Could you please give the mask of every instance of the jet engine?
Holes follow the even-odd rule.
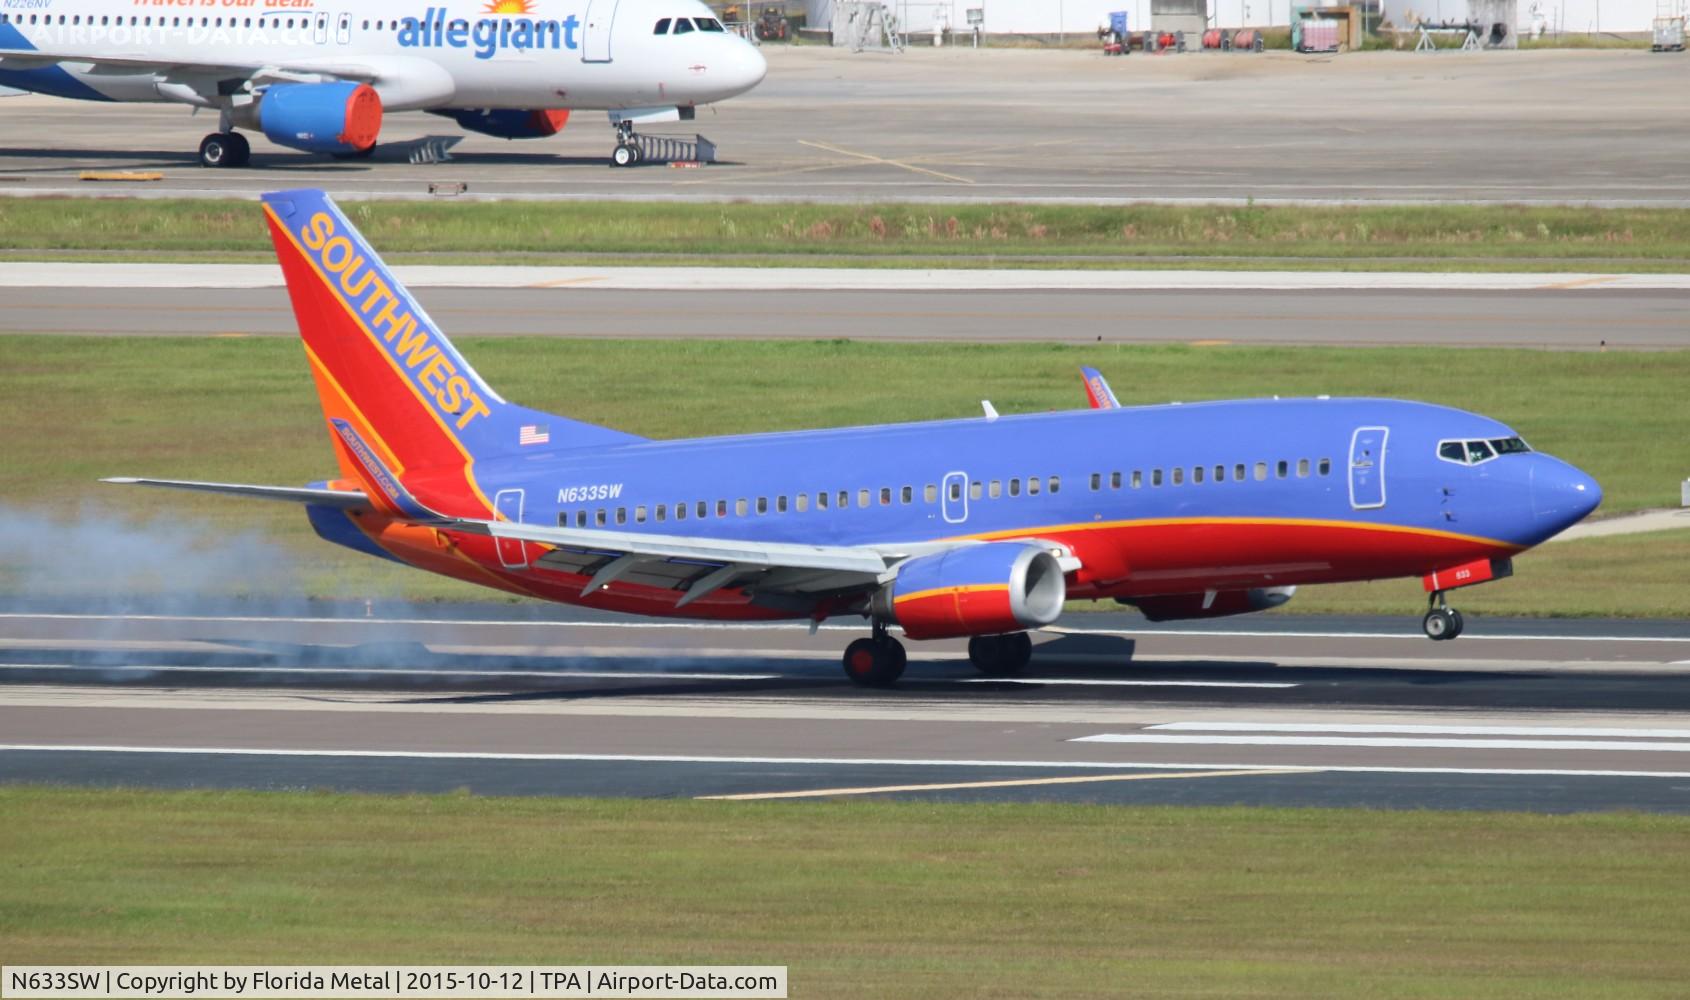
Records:
[[[365,152],[374,146],[381,128],[383,108],[379,94],[367,84],[347,82],[276,84],[266,89],[259,103],[258,118],[263,134],[276,144],[309,152],[346,155]]]
[[[464,130],[507,139],[542,138],[554,135],[563,129],[569,117],[569,110],[534,109],[530,110],[496,109],[471,109],[430,112],[455,120]]]
[[[1005,542],[966,546],[932,555],[913,558],[899,564],[896,578],[876,593],[872,608],[878,616],[897,622],[911,639],[925,639],[998,634],[1050,625],[1061,613],[1067,592],[1061,565],[1050,552],[1034,544]]]
[[[1262,588],[1134,598],[1118,598],[1118,603],[1134,605],[1151,622],[1220,617],[1266,610],[1281,606],[1290,600],[1297,588],[1293,587]]]

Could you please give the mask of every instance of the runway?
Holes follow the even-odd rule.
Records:
[[[212,123],[179,107],[83,103],[30,96],[0,99],[0,194],[108,196],[252,195],[279,186],[324,186],[340,199],[427,197],[430,182],[468,185],[467,198],[903,201],[1477,202],[1684,206],[1690,174],[1690,131],[1661,126],[1680,115],[1684,57],[1643,52],[1529,51],[1487,54],[1379,52],[1326,56],[1200,53],[1116,60],[1088,51],[909,49],[902,56],[768,45],[769,77],[748,95],[702,111],[696,121],[653,128],[654,133],[705,135],[719,145],[723,162],[698,170],[606,168],[613,137],[603,115],[581,112],[557,139],[513,142],[472,135],[451,149],[453,162],[424,166],[407,163],[408,146],[428,136],[457,137],[455,125],[420,113],[390,115],[374,161],[341,163],[256,142],[252,170],[204,170],[193,153]],[[164,178],[144,184],[84,184],[81,170],[160,171]]]
[[[484,287],[427,283],[412,288],[424,307],[452,336],[533,336],[647,338],[705,337],[997,342],[1019,341],[1200,342],[1360,345],[1418,344],[1592,350],[1596,349],[1690,349],[1690,287],[1616,290],[1530,286],[1509,290],[1320,288],[1279,290],[1155,288],[1100,289],[947,289],[938,275],[932,289],[852,290],[687,290],[631,297],[625,291],[581,286],[500,288],[493,298]],[[272,286],[232,289],[38,285],[5,288],[0,333],[296,336],[295,321],[284,289]]]
[[[321,605],[235,614],[231,608],[86,611],[38,605],[0,614],[0,780],[191,787],[237,787],[773,799],[856,797],[1513,809],[1553,812],[1617,808],[1690,813],[1690,623],[1542,622],[1474,619],[1462,640],[1438,645],[1419,637],[1414,619],[1261,619],[1183,628],[1153,627],[1130,615],[1078,614],[1038,638],[1032,673],[1013,682],[978,677],[954,642],[911,644],[911,669],[893,691],[852,689],[838,670],[838,649],[863,630],[843,622],[811,634],[801,625],[700,626],[522,607],[368,608]]]

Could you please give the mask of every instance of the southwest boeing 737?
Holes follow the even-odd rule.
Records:
[[[866,618],[870,634],[849,644],[844,671],[857,684],[891,684],[906,665],[893,625],[911,639],[969,637],[969,659],[987,674],[1015,674],[1029,662],[1029,631],[1055,623],[1069,598],[1114,598],[1156,621],[1237,614],[1284,604],[1297,584],[1421,576],[1431,597],[1423,628],[1432,639],[1453,639],[1464,626],[1446,591],[1510,575],[1512,557],[1579,521],[1600,503],[1599,485],[1573,466],[1531,449],[1514,430],[1492,419],[1439,405],[1380,399],[1274,399],[1122,407],[1098,372],[1085,372],[1092,409],[923,423],[660,441],[510,404],[484,382],[324,193],[298,189],[262,198],[338,466],[338,477],[303,488],[136,479],[109,480],[299,502],[321,537],[360,552],[521,595],[646,615],[728,620]]]
[[[378,141],[385,112],[422,110],[454,119],[464,129],[509,139],[556,135],[573,110],[607,110],[618,137],[611,162],[631,166],[642,156],[633,131],[637,124],[692,119],[696,106],[728,99],[755,86],[765,76],[766,61],[748,41],[730,33],[699,0],[489,0],[479,3],[318,0],[0,0],[0,87],[85,100],[174,103],[218,113],[220,129],[201,140],[199,161],[207,167],[241,167],[249,160],[250,143],[238,129],[258,132],[280,146],[346,158],[369,155]]]

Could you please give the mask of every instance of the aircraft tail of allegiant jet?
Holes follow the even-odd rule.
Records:
[[[440,512],[460,516],[487,516],[491,509],[475,482],[475,462],[535,450],[587,448],[641,440],[637,436],[518,406],[502,399],[473,369],[328,196],[320,190],[292,190],[264,194],[264,209],[343,478],[360,482],[376,501],[393,494],[369,478],[369,468],[384,468],[415,488]]]

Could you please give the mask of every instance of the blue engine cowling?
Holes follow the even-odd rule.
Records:
[[[1022,542],[1003,542],[964,546],[933,555],[912,558],[898,565],[896,578],[874,596],[876,615],[896,621],[910,638],[923,639],[999,634],[1050,625],[1060,615],[1066,595],[1064,574],[1056,558],[1042,546]]]
[[[467,109],[463,110],[435,111],[430,113],[452,118],[462,129],[501,138],[512,139],[549,137],[561,131],[569,117],[569,110],[532,109],[528,110],[504,109]]]
[[[364,152],[374,146],[381,128],[382,108],[380,97],[370,85],[348,82],[313,84],[275,84],[266,89],[259,104],[258,114],[260,126],[266,137],[278,145],[314,153],[347,154]]]

